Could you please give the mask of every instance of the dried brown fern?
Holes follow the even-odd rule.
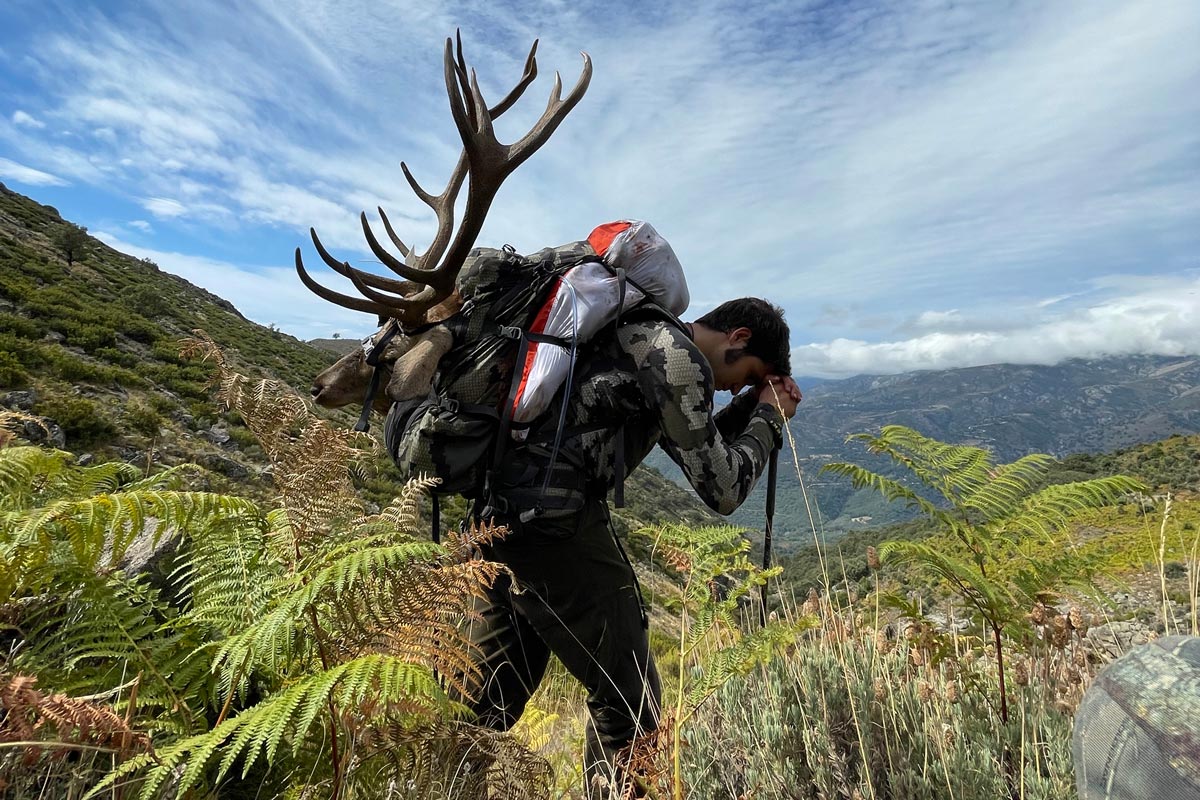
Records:
[[[60,755],[82,746],[110,750],[125,756],[135,752],[147,752],[151,750],[150,740],[145,733],[131,729],[127,720],[109,707],[87,699],[69,697],[65,694],[40,692],[36,687],[36,677],[17,674],[0,678],[0,710],[4,711],[0,723],[0,741],[10,746],[24,746],[26,762],[32,762],[45,753]]]
[[[0,410],[0,449],[9,446],[19,437],[19,432],[12,429],[18,425],[23,427],[31,423],[40,428],[48,439],[53,434],[43,418],[18,411]]]
[[[310,412],[306,401],[281,382],[268,379],[252,379],[234,370],[217,344],[201,330],[194,330],[195,338],[183,341],[180,355],[212,362],[218,367],[215,379],[216,399],[224,409],[237,411],[259,442],[273,466],[273,483],[289,519],[291,532],[298,548],[309,542],[334,519],[345,515],[346,509],[360,506],[351,481],[351,465],[360,454],[353,444],[374,441],[355,432],[336,429]]]
[[[670,759],[673,734],[673,719],[669,714],[664,716],[655,730],[636,738],[618,753],[615,759],[616,769],[623,774],[622,800],[634,800],[638,798],[668,797],[671,793],[671,768]]]
[[[461,722],[439,722],[414,728],[380,722],[375,724],[373,738],[361,749],[362,762],[355,771],[356,780],[378,793],[380,788],[387,787],[387,796],[407,800],[441,800],[448,797],[481,800],[489,797],[541,799],[549,796],[552,780],[551,765],[513,736]]]

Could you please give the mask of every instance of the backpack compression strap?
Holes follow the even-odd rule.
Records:
[[[363,408],[360,418],[354,427],[354,431],[365,432],[369,430],[369,419],[373,406],[374,398],[378,391],[382,372],[379,363],[386,346],[399,331],[399,327],[394,320],[390,320],[388,325],[377,342],[373,342],[369,336],[363,343],[362,348],[366,356],[365,361],[373,370],[363,402]]]

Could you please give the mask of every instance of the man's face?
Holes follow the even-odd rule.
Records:
[[[747,386],[760,385],[771,372],[771,367],[758,356],[748,355],[742,349],[731,349],[725,351],[724,357],[717,364],[713,364],[714,382],[716,391],[729,391],[736,395]]]
[[[729,391],[737,395],[745,386],[753,386],[762,383],[772,370],[772,366],[763,361],[760,357],[746,354],[745,347],[753,333],[747,328],[739,328],[724,334],[719,342],[706,354],[713,370],[715,390],[720,391]]]

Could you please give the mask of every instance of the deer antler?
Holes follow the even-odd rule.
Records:
[[[397,236],[382,208],[378,209],[388,237],[405,258],[402,262],[381,246],[363,212],[360,218],[367,244],[384,265],[406,280],[400,281],[363,272],[333,258],[322,245],[315,231],[310,229],[314,245],[325,264],[351,281],[363,297],[354,297],[329,290],[310,278],[303,265],[299,247],[296,251],[296,269],[304,285],[323,298],[352,309],[396,318],[407,325],[416,322],[453,293],[455,280],[480,231],[491,204],[503,181],[548,140],[586,91],[592,74],[591,58],[583,52],[584,67],[575,86],[565,98],[561,98],[562,84],[558,73],[545,111],[528,133],[510,145],[501,144],[495,137],[492,122],[514,104],[537,75],[536,39],[527,57],[521,80],[498,105],[488,108],[481,94],[474,70],[468,68],[462,53],[461,34],[456,34],[457,54],[454,41],[447,37],[444,54],[444,74],[452,114],[464,148],[444,190],[436,196],[422,189],[405,163],[400,164],[404,175],[415,194],[435,212],[438,228],[426,252],[420,255]],[[459,191],[469,174],[468,192],[461,226],[454,231],[454,207]]]

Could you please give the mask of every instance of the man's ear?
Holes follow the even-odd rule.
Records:
[[[732,330],[727,333],[728,338],[731,346],[739,348],[744,346],[750,339],[752,335],[751,329],[744,327],[740,327]]]

